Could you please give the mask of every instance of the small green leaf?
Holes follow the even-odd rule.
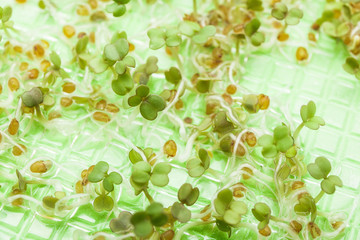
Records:
[[[164,209],[162,204],[157,202],[153,202],[147,207],[146,212],[150,217],[151,221],[152,224],[157,227],[160,227],[167,223],[168,219],[167,215],[165,214]]]
[[[271,214],[271,209],[269,208],[267,204],[260,202],[258,204],[257,202],[252,210],[252,212],[254,216],[257,220],[261,222],[265,220],[270,218]]]
[[[10,6],[6,6],[3,8],[2,15],[2,22],[4,23],[8,21],[9,21],[10,17],[11,19],[12,13],[12,8]]]
[[[130,230],[131,226],[132,226],[130,220],[132,216],[132,214],[131,213],[126,211],[122,211],[117,218],[113,218],[110,222],[109,226],[112,232],[117,233]]]
[[[307,166],[307,169],[311,176],[315,178],[315,179],[319,179],[326,178],[329,173],[330,173],[331,169],[331,165],[329,161],[324,157],[318,157],[317,159],[316,157],[315,163],[312,163]]]
[[[128,73],[124,73],[126,74],[120,75],[119,74],[118,78],[112,81],[112,88],[115,93],[122,96],[126,95],[126,94],[132,90],[134,86],[134,82],[130,74]]]
[[[134,164],[138,162],[143,161],[143,160],[140,154],[133,149],[129,152],[129,157],[130,161]],[[143,150],[139,148],[140,152],[141,151]]]
[[[182,77],[180,72],[178,68],[174,67],[172,67],[167,71],[165,71],[165,77],[167,81],[175,85],[179,83],[181,81]]]
[[[188,222],[191,218],[191,214],[190,210],[187,209],[183,204],[176,202],[172,205],[171,210],[172,216],[179,221],[179,222],[184,223]]]
[[[88,64],[91,70],[95,73],[101,73],[107,70],[109,66],[104,60],[103,58],[96,57],[91,60],[90,60]]]
[[[109,60],[114,61],[116,61],[120,59],[120,57],[119,53],[118,53],[116,48],[115,45],[111,44],[107,44],[104,49],[104,57]]]
[[[60,199],[51,196],[47,196],[43,198],[42,201],[45,206],[49,208],[53,208],[51,209],[55,208],[55,206],[56,202]]]
[[[150,221],[148,214],[145,212],[137,212],[132,216],[130,220],[132,224],[134,227],[134,232],[136,235],[137,236],[141,238],[144,238],[150,235],[153,231],[153,227]]]
[[[103,195],[101,195],[94,199],[93,205],[95,210],[95,211],[100,212],[104,210],[109,211],[111,211],[113,209],[114,203],[113,199],[109,196]]]
[[[109,168],[109,167],[108,163],[104,162],[105,161],[100,161],[95,165],[93,170],[92,170],[88,176],[88,180],[95,183],[101,181],[105,176],[106,175]]]
[[[247,7],[249,10],[258,11],[263,11],[264,9],[262,5],[262,0],[247,0],[246,5],[247,3]]]
[[[286,18],[285,21],[288,25],[295,25],[299,23],[301,18],[303,17],[303,11],[297,8],[292,8],[288,13]]]
[[[257,32],[253,34],[250,39],[252,44],[252,45],[256,46],[260,46],[264,41],[265,43],[265,36],[264,34],[260,32]]]
[[[333,194],[335,191],[335,186],[342,187],[343,185],[342,181],[341,180],[338,176],[332,175],[329,176],[321,182],[321,188],[325,193],[329,194]]]
[[[59,69],[61,65],[61,60],[59,56],[56,52],[52,51],[54,52],[51,52],[50,56],[50,60],[53,64],[55,68],[55,69]]]
[[[234,125],[229,121],[227,119],[226,113],[223,111],[217,113],[213,121],[213,124],[214,132],[219,132],[217,133],[225,134],[232,131],[234,129]]]
[[[147,97],[149,94],[150,90],[148,86],[144,85],[141,85],[137,87],[136,91],[136,95],[142,98]]]
[[[216,220],[216,224],[219,230],[225,232],[229,232],[231,231],[231,227],[224,221],[217,219]]]
[[[357,74],[355,73],[359,72],[360,68],[359,62],[354,58],[352,57],[348,57],[346,60],[345,64],[343,66],[344,70],[349,73],[352,74]]]
[[[16,168],[16,173],[18,180],[19,190],[24,191],[26,191],[27,187],[27,185],[26,181],[18,170]]]
[[[216,212],[220,215],[224,215],[225,211],[228,207],[230,203],[233,199],[233,195],[231,190],[229,189],[224,189],[218,193],[217,197],[214,201],[214,204]]]
[[[21,97],[23,104],[28,107],[34,107],[38,105],[43,102],[44,97],[42,91],[37,87],[35,87],[30,90],[23,93]]]
[[[149,47],[154,50],[156,50],[164,46],[165,42],[165,38],[166,36],[165,31],[161,28],[153,28],[148,31],[147,34],[150,39],[150,43]]]
[[[156,119],[157,115],[158,112],[164,110],[166,106],[165,100],[159,96],[155,95],[150,95],[141,103],[140,108],[140,112],[143,117],[148,120],[152,120]]]
[[[85,51],[89,40],[88,36],[83,36],[85,37],[80,38],[76,45],[76,52],[78,55],[84,52]]]
[[[211,25],[208,25],[200,29],[200,31],[195,34],[192,38],[194,42],[198,44],[202,44],[206,42],[208,39],[210,37],[214,35],[215,35],[216,31],[216,27]]]
[[[179,31],[184,35],[190,37],[192,36],[201,29],[200,25],[198,23],[190,21],[184,21],[179,24]]]
[[[128,54],[129,50],[129,44],[127,40],[123,38],[119,39],[114,43],[113,44],[115,47],[119,57],[117,60],[121,60],[122,59]]]
[[[112,192],[114,189],[114,184],[121,184],[123,180],[120,174],[116,172],[111,172],[108,176],[104,178],[103,183],[104,189],[109,192]]]
[[[253,18],[255,19],[252,19],[249,23],[245,25],[245,34],[249,37],[250,37],[255,33],[257,32],[260,27],[261,23],[257,18]]]
[[[156,164],[151,175],[150,181],[155,185],[159,187],[163,187],[167,185],[169,181],[168,175],[171,170],[171,165],[167,163],[163,162],[164,163],[160,163]]]
[[[133,95],[135,96],[131,96],[128,100],[128,102],[129,106],[134,107],[140,104],[142,100],[142,98],[137,95]]]
[[[151,167],[149,163],[142,161],[141,162],[137,162],[137,163],[133,165],[133,171],[131,177],[132,180],[136,183],[142,185],[146,185],[150,179]]]
[[[282,20],[285,19],[285,18],[288,13],[288,9],[286,5],[284,3],[278,2],[278,4],[277,2],[271,12],[271,15],[278,20]]]
[[[169,47],[175,47],[180,45],[182,41],[181,36],[180,38],[179,32],[178,30],[174,28],[171,28],[166,30],[166,45]]]
[[[190,183],[184,183],[180,188],[178,192],[178,198],[180,202],[189,206],[193,205],[197,200],[199,196],[199,190],[197,187],[193,188]]]

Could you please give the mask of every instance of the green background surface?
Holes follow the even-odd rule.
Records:
[[[343,181],[344,187],[337,190],[335,195],[325,196],[320,202],[320,209],[343,212],[347,215],[347,229],[341,239],[360,239],[360,206],[359,202],[360,180],[360,112],[360,84],[356,79],[343,71],[342,67],[346,54],[342,44],[321,34],[316,44],[309,44],[307,34],[314,19],[321,14],[325,1],[304,1],[305,17],[298,26],[289,29],[291,37],[287,46],[277,43],[266,50],[252,54],[244,66],[246,70],[241,84],[250,92],[263,93],[271,97],[271,109],[252,121],[255,126],[260,122],[270,129],[282,121],[288,122],[293,127],[299,123],[299,108],[309,100],[314,100],[318,108],[318,115],[325,119],[326,126],[315,132],[304,130],[301,135],[301,141],[304,148],[306,162],[310,162],[318,155],[326,156],[333,164],[333,173],[338,174]],[[133,121],[126,119],[126,115],[133,111],[121,109],[119,116],[107,125],[96,123],[84,109],[73,108],[62,112],[63,116],[74,121],[64,121],[66,126],[59,130],[54,123],[53,130],[45,130],[41,127],[35,128],[21,138],[28,148],[27,154],[15,159],[9,150],[5,151],[1,150],[1,168],[4,174],[12,174],[14,181],[5,184],[15,184],[14,168],[24,169],[23,173],[27,177],[31,176],[28,166],[37,159],[52,159],[55,164],[51,171],[43,175],[45,179],[54,179],[60,182],[65,192],[72,193],[82,170],[101,160],[106,161],[125,176],[129,176],[131,172],[131,164],[127,158],[128,151],[132,148],[130,143],[157,148],[170,138],[180,143],[178,153],[184,151],[185,141],[178,133],[172,133],[176,128],[167,126],[165,121],[159,121],[157,125],[149,124],[142,125],[140,116]],[[31,0],[25,5],[17,5],[11,0],[1,0],[0,5],[14,5],[14,15],[15,27],[25,32],[19,41],[45,39],[51,43],[51,48],[59,53],[67,60],[71,60],[70,43],[61,33],[62,26],[66,24],[77,25],[77,32],[95,30],[98,37],[95,51],[101,52],[101,48],[110,37],[114,30],[127,30],[130,42],[136,45],[135,58],[141,63],[147,55],[156,54],[159,58],[159,66],[163,69],[174,64],[166,58],[164,51],[147,51],[148,40],[146,34],[150,22],[154,26],[173,22],[192,6],[192,1],[175,1],[170,5],[161,1],[155,6],[146,7],[142,1],[133,1],[128,13],[123,17],[93,26],[77,17],[73,18],[76,5],[81,1],[65,0],[57,3],[61,10],[52,12],[55,20],[37,8],[36,1]],[[90,204],[81,207],[71,212],[66,218],[50,219],[43,217],[36,204],[29,204],[24,208],[9,207],[0,204],[0,239],[72,239],[77,230],[93,233],[108,228],[109,215],[96,213]],[[210,175],[195,181],[189,177],[179,159],[174,159],[169,186],[161,189],[154,187],[150,193],[167,207],[176,200],[176,191],[181,184],[186,181],[196,184],[200,188],[201,196],[195,207],[205,206],[221,184]],[[146,206],[147,202],[142,195],[135,197],[129,184],[125,181],[115,195],[121,210],[137,210]],[[219,234],[210,227],[198,227],[182,239],[223,239],[225,235]],[[295,52],[298,46],[306,46],[311,56],[310,61],[306,64],[300,64],[295,61]],[[30,189],[31,196],[39,200],[43,197],[54,193],[54,187],[46,187]],[[71,76],[84,84],[79,87],[77,94],[86,93],[86,77],[80,72]],[[226,170],[225,162],[221,159],[215,159],[210,166],[221,173]],[[306,182],[312,194],[317,194],[319,182],[307,176]],[[233,235],[232,239],[256,239],[256,236],[240,231]],[[196,120],[196,110],[203,106],[191,106],[182,115],[191,116]],[[105,75],[92,79],[93,83],[103,84],[109,81]],[[7,195],[11,188],[0,188],[1,193]],[[2,130],[8,125],[4,120],[1,124]],[[21,126],[24,127],[29,119],[23,119]],[[5,101],[5,94],[1,94],[0,100]],[[2,71],[7,67],[1,66]]]

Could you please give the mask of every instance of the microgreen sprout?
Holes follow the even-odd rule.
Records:
[[[125,14],[126,10],[126,5],[124,4],[127,4],[131,1],[129,0],[112,0],[114,1],[113,3],[106,6],[106,11],[113,14],[114,17],[119,17]]]
[[[166,106],[166,104],[162,97],[161,97],[157,95],[152,95],[151,96],[149,87],[145,85],[141,85],[137,87],[136,91],[136,95],[132,96],[128,99],[128,104],[132,107],[134,107],[140,105],[139,109],[141,114],[145,119],[150,120],[155,120],[157,116],[158,112],[164,110]]]
[[[165,45],[168,47],[175,47],[180,45],[182,41],[180,34],[179,36],[179,31],[175,28],[170,28],[166,29],[160,28],[153,28],[148,31],[147,34],[150,39],[150,42],[149,47],[154,50],[158,49],[164,46]]]
[[[181,202],[176,202],[172,205],[171,209],[171,213],[173,217],[177,220],[182,223],[188,222],[191,218],[191,211],[186,208],[185,205],[190,206],[192,206],[197,200],[199,196],[199,190],[197,187],[193,188],[191,184],[187,183],[185,183],[179,188],[178,195],[178,200]]]
[[[245,33],[250,39],[251,43],[255,46],[260,46],[265,40],[265,35],[257,30],[260,28],[261,23],[257,18],[253,18],[245,27]]]
[[[278,20],[284,20],[285,18],[285,23],[288,25],[295,25],[299,23],[301,18],[303,17],[303,12],[301,9],[294,7],[296,8],[291,8],[289,11],[288,7],[283,3],[279,2],[275,4],[274,7],[271,12],[271,15]]]
[[[216,29],[215,27],[211,25],[206,25],[208,26],[201,27],[198,23],[189,21],[184,21],[179,24],[179,31],[184,35],[191,38],[195,43],[199,44],[203,44],[211,37],[216,34]]]
[[[210,164],[210,157],[208,153],[205,149],[201,148],[198,152],[198,158],[194,158],[189,160],[186,165],[186,167],[188,170],[189,175],[192,177],[199,177],[209,168]]]

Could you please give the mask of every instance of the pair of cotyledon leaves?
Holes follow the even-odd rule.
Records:
[[[143,117],[148,120],[153,120],[157,118],[158,112],[164,110],[166,106],[166,102],[165,101],[162,97],[155,95],[150,95],[150,90],[148,86],[144,85],[140,85],[136,90],[136,94],[128,99],[128,102],[129,106],[134,107],[140,105],[140,112]]]
[[[202,44],[206,42],[209,37],[213,36],[216,32],[216,28],[212,25],[208,25],[203,27],[201,27],[198,23],[190,21],[182,21],[177,28],[170,28],[166,29],[162,28],[154,28],[149,30],[147,34],[150,39],[150,48],[154,50],[161,48],[165,45],[169,47],[175,47],[180,45],[182,41],[180,34],[182,34],[186,36],[191,37],[194,42],[198,44]]]

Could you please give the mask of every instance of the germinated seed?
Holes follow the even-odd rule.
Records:
[[[89,4],[92,9],[96,9],[98,6],[97,0],[89,0]]]
[[[246,167],[244,167],[243,166],[242,171],[244,171],[248,173],[250,174],[243,173],[243,175],[242,175],[244,180],[246,180],[250,179],[253,174],[253,172],[250,168]]]
[[[292,185],[292,190],[296,190],[297,189],[302,188],[306,185],[302,182],[300,181],[295,181]]]
[[[20,84],[18,80],[15,78],[13,77],[9,79],[8,82],[8,86],[11,91],[16,91],[20,88]]]
[[[69,25],[65,25],[63,28],[63,32],[66,37],[68,38],[72,38],[75,34],[75,28]]]
[[[108,104],[106,107],[106,111],[113,113],[116,113],[120,111],[118,107],[114,104]]]
[[[24,71],[28,69],[29,64],[26,62],[21,62],[20,67],[19,66],[20,71]]]
[[[17,134],[19,127],[19,123],[17,119],[15,118],[13,118],[10,123],[8,129],[9,134],[12,135],[13,135]]]
[[[42,58],[44,56],[45,52],[44,48],[39,44],[35,44],[37,45],[34,45],[33,50],[34,55],[39,58]]]
[[[27,72],[28,76],[28,78],[34,80],[32,79],[37,79],[39,75],[39,70],[35,68],[33,69],[32,69]]]
[[[294,220],[290,222],[290,226],[292,229],[293,230],[297,233],[298,233],[302,230],[302,226],[298,221]]]
[[[285,32],[281,31],[278,35],[277,37],[278,41],[279,41],[283,42],[288,40],[289,39],[289,35]]]
[[[89,8],[88,10],[87,6],[83,5],[80,5],[78,6],[76,11],[79,16],[88,16],[89,14]]]
[[[271,230],[269,226],[267,224],[266,227],[264,229],[260,230],[259,231],[260,234],[266,237],[271,235]]]
[[[71,98],[66,97],[62,97],[60,100],[60,103],[62,107],[68,107],[72,105],[73,101]]]
[[[267,95],[261,94],[259,95],[258,96],[258,101],[259,107],[261,110],[265,110],[268,109],[268,108],[270,104],[270,99]]]
[[[111,120],[109,116],[106,114],[102,112],[95,112],[93,115],[94,120],[102,122],[106,122],[105,123],[110,121]]]
[[[61,116],[61,114],[60,113],[56,111],[53,111],[49,113],[48,118],[49,121],[53,119],[60,118]]]
[[[236,93],[237,89],[236,85],[232,84],[231,84],[227,86],[226,91],[228,94],[232,95]]]
[[[75,91],[76,89],[76,85],[74,83],[70,82],[67,82],[63,84],[62,87],[63,92],[67,93],[71,93]]]
[[[105,109],[107,104],[105,100],[101,100],[98,102],[97,103],[95,107],[96,109],[100,110],[104,110]]]
[[[24,152],[25,150],[26,152],[26,148],[23,144],[19,144],[22,148],[23,150],[24,148],[24,151],[19,148],[19,147],[15,145],[12,150],[12,154],[15,156],[19,156],[23,154]]]
[[[34,173],[44,173],[48,171],[51,167],[52,166],[52,162],[48,160],[47,161],[39,160],[41,161],[37,161],[33,163],[30,167],[30,171]]]
[[[14,46],[13,48],[15,52],[20,53],[24,52],[23,51],[23,48],[20,46]]]
[[[175,108],[178,109],[178,110],[183,108],[184,106],[184,104],[182,100],[180,98],[175,104]]]
[[[163,151],[167,156],[168,157],[173,157],[175,156],[177,151],[177,147],[176,143],[172,140],[168,140],[164,145],[163,147]]]
[[[307,60],[309,56],[306,48],[302,47],[299,47],[296,52],[296,58],[298,61],[302,61]]]

